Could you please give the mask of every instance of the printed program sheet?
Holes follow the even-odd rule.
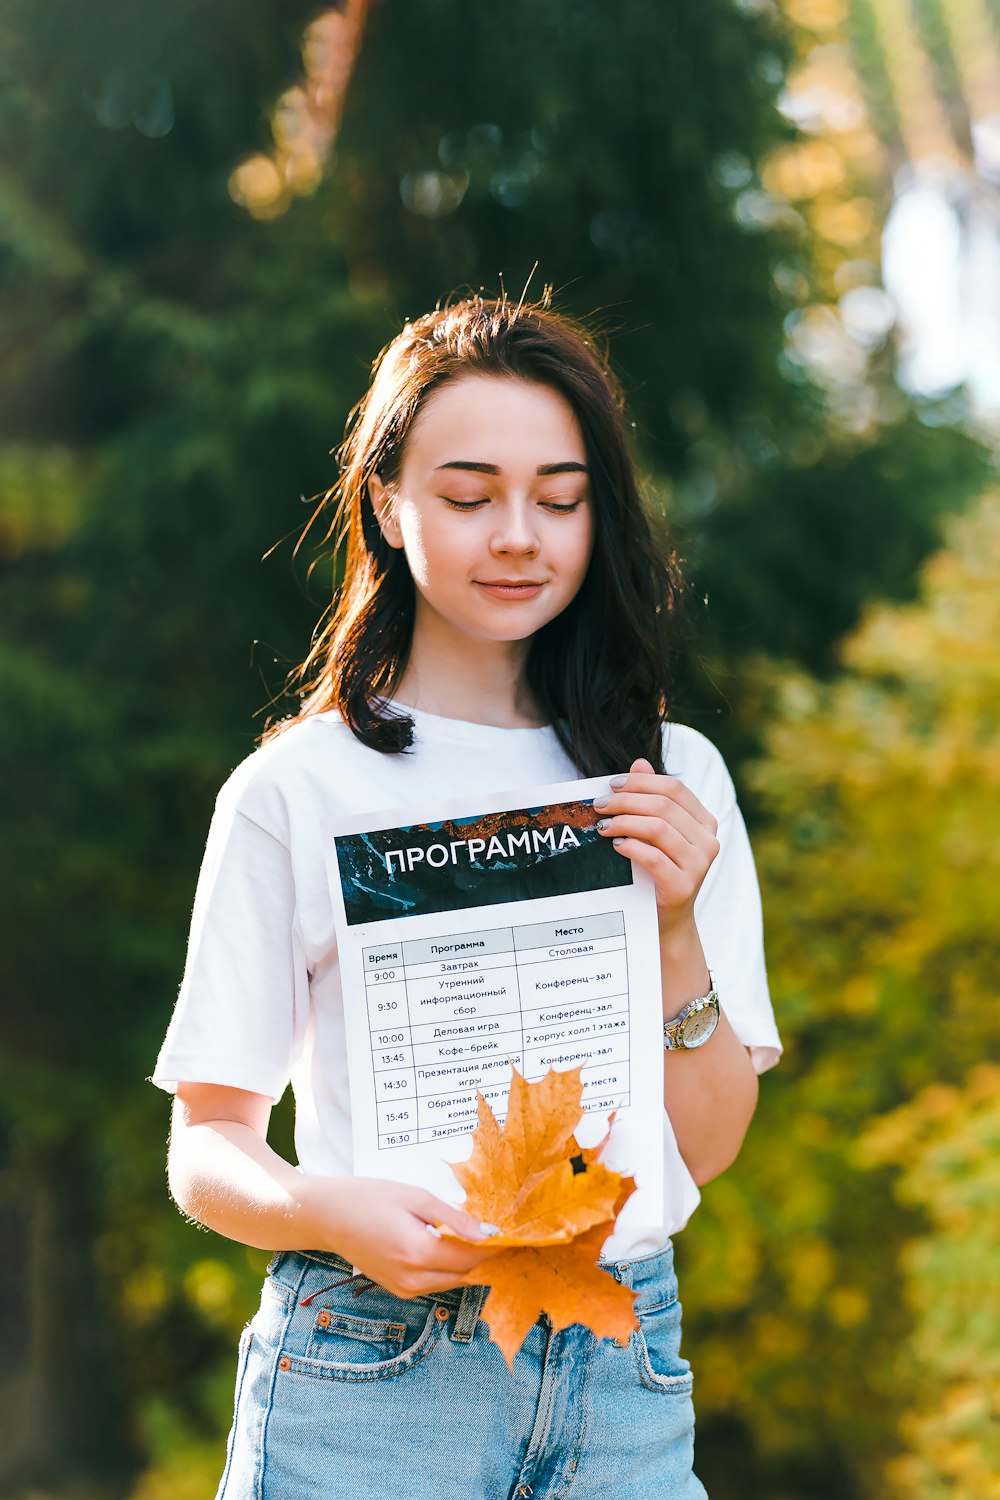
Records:
[[[584,1116],[576,1136],[584,1146],[598,1142],[617,1111],[605,1161],[637,1178],[637,1189],[624,1212],[631,1224],[662,1222],[663,1140],[662,1013],[655,899],[652,881],[597,832],[592,800],[609,789],[606,779],[591,779],[481,799],[335,819],[326,827],[327,867],[336,920],[346,1021],[356,1174],[415,1183],[456,1204],[463,1194],[447,1163],[468,1157],[479,1089],[503,1120],[513,1065],[531,1082],[555,1070],[582,1066]]]

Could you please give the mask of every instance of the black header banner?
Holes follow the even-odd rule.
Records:
[[[573,801],[549,806],[490,813],[473,818],[389,828],[335,837],[334,843],[348,925],[618,887],[632,885],[632,866],[596,828],[597,816],[590,801]]]

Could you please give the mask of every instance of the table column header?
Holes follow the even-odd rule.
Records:
[[[402,943],[403,961],[408,965],[463,958],[492,953],[513,952],[514,947],[512,930],[508,927],[489,930],[459,933],[452,936],[435,936],[430,938],[410,940]]]
[[[560,921],[519,926],[513,929],[516,949],[519,951],[547,946],[560,946],[577,942],[624,935],[624,917],[620,911],[602,914],[585,915],[578,918],[570,917]]]

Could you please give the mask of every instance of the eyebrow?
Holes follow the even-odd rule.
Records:
[[[502,472],[499,466],[483,462],[456,460],[439,465],[437,469],[451,469],[498,475]],[[577,472],[588,474],[587,465],[574,461],[564,461],[558,463],[539,465],[536,472],[539,477],[562,473]]]

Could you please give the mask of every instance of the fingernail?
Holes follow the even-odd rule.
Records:
[[[501,1233],[500,1227],[484,1222],[480,1222],[479,1227],[482,1234],[489,1237]]]
[[[613,789],[618,789],[622,787],[628,779],[627,774],[615,775],[609,779],[610,785]]]
[[[595,809],[600,810],[606,807],[610,799],[610,795],[606,794],[594,799],[593,800],[592,805]]]
[[[617,837],[612,840],[613,847],[618,847],[624,843],[624,837]]]
[[[610,819],[606,819],[602,818],[597,822],[596,826],[599,831],[603,831],[610,826]]]

